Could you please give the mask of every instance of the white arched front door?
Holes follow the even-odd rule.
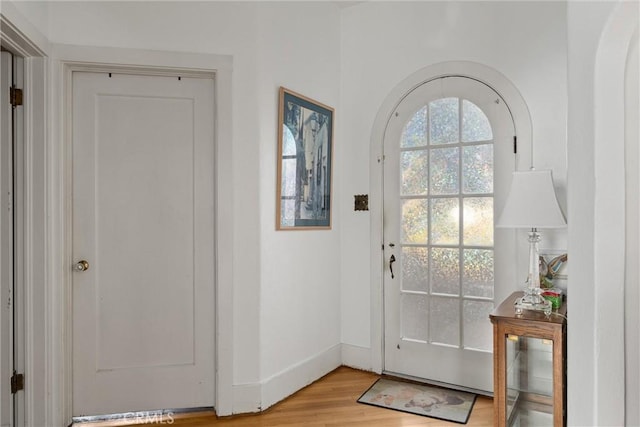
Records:
[[[384,278],[384,371],[487,391],[492,391],[492,329],[488,316],[495,305],[517,287],[512,256],[515,250],[513,231],[494,229],[494,219],[504,203],[516,162],[513,143],[514,124],[504,100],[486,84],[468,77],[443,77],[422,84],[405,96],[392,113],[384,137],[384,255],[386,260]]]

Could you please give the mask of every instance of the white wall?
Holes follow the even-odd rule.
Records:
[[[28,17],[29,24],[35,27],[43,37],[48,37],[49,31],[48,23],[49,25],[48,3],[44,2],[13,1],[7,6],[10,8],[14,8],[23,16]],[[2,6],[6,6],[7,2],[2,2],[6,4],[1,6],[0,7],[0,12],[2,7]]]
[[[531,113],[534,135],[534,165],[539,169],[552,168],[561,205],[566,209],[566,175],[567,171],[566,140],[567,89],[566,80],[566,4],[561,2],[369,2],[346,9],[342,16],[342,120],[346,123],[339,155],[345,159],[343,174],[343,189],[345,200],[353,194],[366,194],[376,190],[370,187],[369,153],[374,119],[386,96],[406,77],[429,65],[446,61],[464,60],[481,63],[505,75],[521,93]],[[345,353],[345,363],[366,368],[380,369],[366,357],[367,350],[380,344],[371,342],[371,313],[382,308],[371,304],[371,263],[369,246],[381,244],[370,240],[370,218],[367,213],[357,212],[347,203],[341,211],[343,235],[342,244],[343,263],[342,276],[342,339],[350,353]],[[566,248],[566,232],[544,232],[543,248]],[[525,279],[526,265],[523,261],[519,273]],[[527,254],[521,254],[520,259],[525,260]],[[379,210],[381,206],[370,206]]]
[[[569,229],[570,253],[574,264],[572,280],[581,290],[572,294],[568,332],[568,404],[570,425],[620,425],[624,424],[624,269],[624,109],[624,83],[625,63],[633,30],[638,28],[638,2],[568,2],[568,48],[569,112],[568,127],[569,149]]]
[[[29,47],[28,51],[23,51],[24,46],[5,46],[5,47],[14,49],[26,56],[43,56],[48,54],[50,49],[49,42],[47,38],[48,32],[48,4],[39,2],[17,2],[5,0],[0,3],[0,12],[7,21],[11,23],[12,28],[3,25],[2,31],[3,37],[12,38],[17,34],[11,34],[14,30],[19,33],[18,37],[22,40],[22,44]],[[4,38],[2,41],[4,46],[8,41]]]
[[[333,214],[331,230],[307,231],[275,231],[277,148],[275,144],[277,132],[277,90],[281,85],[336,109],[335,123],[340,123],[339,86],[340,73],[339,60],[340,24],[338,7],[329,3],[286,2],[262,4],[258,9],[258,68],[257,72],[260,107],[259,139],[261,176],[259,190],[262,235],[260,245],[261,273],[261,375],[264,385],[263,406],[268,406],[276,401],[278,396],[290,394],[341,364],[340,353],[340,271],[341,259],[339,249],[341,217]],[[342,205],[341,178],[337,165],[342,164],[342,158],[334,155],[332,211],[337,213]],[[344,144],[343,139],[334,137],[334,147]]]
[[[567,338],[571,372],[582,373],[578,375],[568,374],[567,404],[570,412],[569,425],[590,425],[594,423],[595,391],[595,353],[593,333],[595,326],[595,303],[593,295],[594,235],[594,165],[593,86],[595,53],[606,15],[610,12],[611,5],[593,4],[592,10],[580,9],[577,4],[568,4],[568,39],[569,115],[568,119],[569,157],[569,203],[571,208],[568,213],[569,233],[571,260],[582,268],[575,268],[571,279],[580,284],[581,292],[572,295],[572,305],[581,308],[570,313],[572,319]],[[573,406],[583,408],[581,412],[572,411]],[[573,357],[574,351],[583,356],[578,358]],[[574,323],[583,326],[579,329],[572,327]]]

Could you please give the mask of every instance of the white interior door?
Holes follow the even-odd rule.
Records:
[[[211,407],[214,403],[214,146],[214,82],[209,79],[80,72],[73,72],[73,332],[73,415],[79,416],[174,408]],[[82,271],[81,261],[87,261],[89,267]]]
[[[492,363],[492,329],[488,315],[494,307],[494,301],[501,301],[516,286],[513,263],[508,261],[515,248],[513,231],[494,229],[494,218],[500,210],[509,187],[516,160],[513,151],[513,123],[503,100],[489,87],[472,79],[461,77],[447,77],[423,84],[403,99],[392,116],[384,140],[384,236],[387,267],[384,278],[385,341],[385,371],[487,391],[493,390]]]

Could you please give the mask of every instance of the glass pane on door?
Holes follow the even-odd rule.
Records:
[[[479,107],[465,99],[449,97],[435,100],[418,109],[405,125],[400,142],[400,173],[402,270],[402,303],[404,336],[411,339],[474,350],[491,351],[491,330],[486,318],[493,305],[493,166],[493,135],[488,119]],[[425,310],[421,315],[417,310]]]

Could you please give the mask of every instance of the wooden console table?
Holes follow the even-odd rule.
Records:
[[[529,425],[550,425],[561,427],[565,425],[566,379],[566,302],[548,317],[542,312],[525,310],[521,315],[516,315],[514,305],[516,299],[522,296],[524,292],[515,292],[504,301],[490,315],[494,333],[494,426]]]

